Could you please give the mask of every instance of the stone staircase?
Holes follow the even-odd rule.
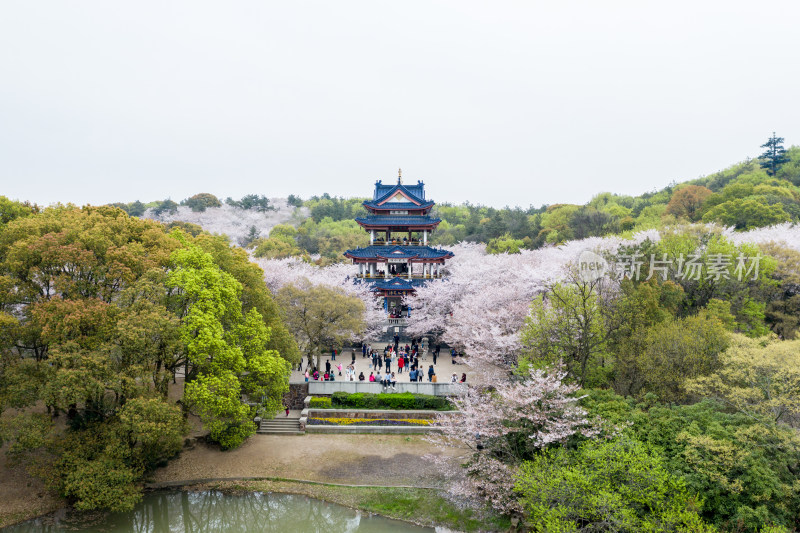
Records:
[[[280,415],[273,419],[262,419],[257,430],[257,434],[295,435],[303,435],[306,433],[301,430],[299,419],[290,417],[286,418]]]

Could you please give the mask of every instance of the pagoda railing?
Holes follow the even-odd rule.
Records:
[[[372,243],[372,245],[382,246],[386,245],[407,246],[417,246],[424,245],[423,241],[417,239],[402,241],[404,240],[391,239],[387,241],[375,239]]]
[[[401,273],[399,274],[391,274],[388,276],[376,274],[377,275],[372,276],[369,274],[356,274],[356,279],[391,279],[395,277],[398,277],[402,279],[408,279],[408,273]],[[412,280],[425,279],[442,279],[443,275],[441,274],[437,275],[433,274],[429,275],[416,274],[412,274],[411,278]]]

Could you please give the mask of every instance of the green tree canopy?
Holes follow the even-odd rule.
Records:
[[[365,328],[364,316],[365,310],[364,303],[357,297],[348,295],[341,289],[309,284],[299,287],[290,284],[281,289],[277,295],[277,299],[283,309],[287,326],[293,332],[302,352],[307,356],[309,364],[314,364],[320,368],[322,350],[327,351],[334,347],[340,347],[358,336]],[[311,358],[316,355],[316,362]]]
[[[772,135],[761,147],[766,150],[760,155],[761,163],[761,167],[766,169],[770,176],[775,176],[780,169],[781,166],[790,160],[786,155],[786,151],[783,146],[784,138],[776,136],[774,131]]]

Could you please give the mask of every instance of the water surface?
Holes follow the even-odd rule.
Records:
[[[35,533],[71,531],[84,532],[124,533],[177,532],[183,533],[220,532],[272,532],[289,533],[344,532],[372,533],[433,532],[432,529],[369,514],[304,496],[273,493],[256,493],[228,494],[217,491],[191,492],[173,492],[148,493],[133,511],[125,513],[81,513],[65,510],[3,529],[3,533]]]

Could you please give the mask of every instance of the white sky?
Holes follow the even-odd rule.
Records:
[[[407,181],[426,180],[429,196],[438,201],[482,203],[497,206],[586,201],[599,191],[636,194],[709,173],[760,153],[759,147],[774,130],[790,144],[800,144],[800,1],[534,1],[516,2],[430,1],[137,2],[4,0],[0,4],[0,194],[45,204],[57,201],[83,203],[184,198],[200,191],[239,198],[243,194],[368,196],[376,179],[394,181],[400,166]]]

